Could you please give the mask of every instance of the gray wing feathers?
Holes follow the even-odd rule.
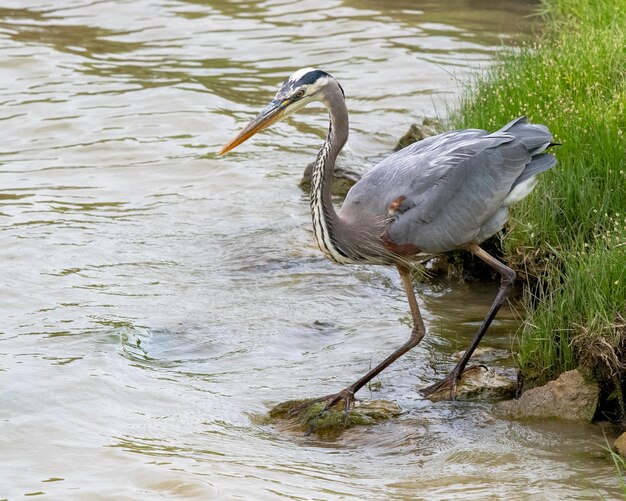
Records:
[[[398,197],[403,196],[407,199],[417,197],[426,190],[433,187],[447,171],[456,167],[455,158],[450,158],[448,154],[464,142],[474,142],[478,136],[486,135],[485,131],[468,129],[461,131],[452,131],[428,138],[408,146],[386,158],[365,174],[352,188],[348,193],[340,212],[341,216],[349,220],[386,217],[389,206]],[[467,156],[467,152],[458,152],[456,159]]]
[[[530,156],[525,146],[510,136],[494,134],[475,142],[471,149],[454,152],[449,159],[451,167],[427,190],[412,199],[416,206],[399,215],[387,230],[392,241],[399,244],[414,243],[422,252],[435,253],[453,249],[475,240],[483,223],[497,211],[509,192],[514,181],[521,173],[530,160]]]
[[[466,129],[462,130],[454,130],[433,136],[428,137],[424,139],[411,144],[407,146],[392,156],[413,155],[420,152],[429,151],[445,146],[451,146],[465,140],[487,134],[486,131],[478,129]]]
[[[488,180],[478,175],[480,168],[479,162],[485,162],[485,152],[511,141],[510,137],[500,137],[486,138],[480,143],[484,150],[477,154],[476,150],[469,147],[456,150],[447,155],[442,155],[436,169],[440,173],[436,182],[427,186],[425,191],[422,189],[419,195],[409,197],[414,203],[417,208],[414,214],[420,221],[427,223],[431,222],[445,209],[449,208],[447,203],[453,200],[465,191],[471,185],[478,190],[468,194],[472,197],[478,194],[477,203],[481,204],[482,199],[493,186]],[[410,192],[415,193],[422,183],[413,182],[411,186]]]
[[[526,196],[534,185],[534,176],[552,167],[557,162],[552,155],[541,152],[550,144],[552,137],[546,127],[528,123],[527,117],[519,117],[492,134],[476,129],[453,131],[431,137],[409,146],[390,156],[372,169],[350,190],[340,211],[340,217],[356,226],[370,222],[383,225],[386,238],[396,245],[410,244],[425,253],[438,253],[454,249],[471,242],[478,242],[499,230],[508,218],[508,205]],[[519,185],[515,193],[510,192]]]

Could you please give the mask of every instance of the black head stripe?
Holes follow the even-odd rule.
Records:
[[[314,70],[306,73],[300,78],[294,82],[294,86],[308,85],[313,83],[319,79],[319,78],[331,76],[329,74],[321,70]]]
[[[311,70],[300,77],[296,80],[289,79],[284,82],[283,83],[277,95],[278,98],[284,98],[290,95],[293,91],[295,89],[304,85],[308,85],[312,84],[321,78],[326,77],[330,77],[329,74],[321,70]]]

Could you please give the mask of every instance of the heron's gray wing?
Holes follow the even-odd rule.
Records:
[[[450,147],[457,143],[481,135],[489,134],[484,130],[478,129],[463,129],[461,130],[453,130],[441,133],[437,135],[428,137],[407,146],[392,156],[411,155],[444,147]]]
[[[386,158],[369,171],[349,190],[340,212],[342,218],[353,221],[386,217],[390,204],[400,196],[407,198],[409,194],[413,197],[432,187],[446,172],[448,168],[454,168],[454,164],[445,165],[442,161],[444,154],[466,144],[472,144],[477,138],[488,135],[487,131],[475,129],[450,131],[412,144]]]
[[[442,175],[425,190],[414,189],[416,183],[412,183],[405,195],[411,207],[398,215],[387,228],[385,237],[398,246],[409,244],[426,253],[436,253],[454,249],[471,242],[479,235],[482,225],[497,213],[515,181],[524,170],[531,158],[527,148],[521,141],[507,134],[495,133],[487,136],[475,138],[444,154],[440,152],[435,159],[436,170]]]

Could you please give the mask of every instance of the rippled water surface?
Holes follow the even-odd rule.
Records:
[[[304,165],[312,160],[327,128],[325,114],[313,108],[261,135],[223,159],[215,151],[272,97],[278,83],[300,66],[319,66],[335,74],[345,88],[351,113],[351,137],[341,161],[366,166],[387,153],[412,122],[445,111],[470,73],[488,65],[495,51],[531,33],[530,6],[520,1],[345,1],[8,0],[0,8],[0,262],[2,281],[0,316],[0,498],[17,499],[29,494],[56,499],[503,499],[610,498],[618,494],[612,466],[599,452],[605,441],[596,427],[513,423],[493,418],[488,404],[429,403],[416,390],[442,376],[452,364],[452,353],[467,343],[495,293],[495,284],[478,287],[434,283],[417,285],[430,333],[424,343],[381,374],[382,389],[373,396],[397,401],[407,413],[376,428],[352,430],[333,441],[284,434],[251,418],[281,400],[329,393],[347,385],[408,337],[408,308],[394,269],[337,266],[324,260],[313,243],[306,195],[297,186]],[[517,324],[505,310],[490,332],[486,344],[507,348]]]

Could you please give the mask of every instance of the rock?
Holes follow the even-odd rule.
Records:
[[[339,435],[346,429],[358,426],[377,424],[402,414],[402,410],[396,403],[382,400],[360,401],[355,401],[347,415],[340,404],[329,409],[320,415],[325,403],[311,399],[288,401],[277,405],[269,411],[269,422],[275,422],[288,431],[309,432],[326,437]]]
[[[484,366],[473,366],[466,370],[457,385],[456,400],[462,401],[477,400],[489,400],[491,401],[512,398],[515,394],[517,386],[516,382],[511,380]],[[451,399],[450,390],[445,388],[427,397],[427,398],[434,402],[442,401]]]
[[[424,118],[422,124],[423,125],[416,124],[412,124],[408,132],[400,138],[393,151],[398,151],[411,144],[442,132],[443,128],[443,124],[439,120],[430,118]]]
[[[614,445],[615,451],[623,457],[626,457],[626,432],[621,435],[615,440]]]
[[[364,166],[363,171],[341,167],[341,165],[337,165],[333,175],[332,192],[334,196],[345,196],[351,187],[362,177],[363,173],[366,170]],[[314,162],[310,162],[306,167],[299,184],[302,189],[310,190],[311,175],[314,164]]]
[[[499,360],[510,359],[513,353],[509,350],[487,347],[482,347],[478,346],[472,355],[471,360],[475,362],[485,363]],[[460,360],[465,353],[465,351],[460,351],[453,354],[453,356],[456,360]]]
[[[498,403],[495,408],[496,412],[502,416],[517,419],[522,418],[559,418],[572,421],[589,422],[593,419],[598,403],[599,395],[599,388],[596,383],[586,381],[578,370],[571,370],[560,375],[557,380],[552,381],[541,387],[531,389],[527,391],[518,399]]]

